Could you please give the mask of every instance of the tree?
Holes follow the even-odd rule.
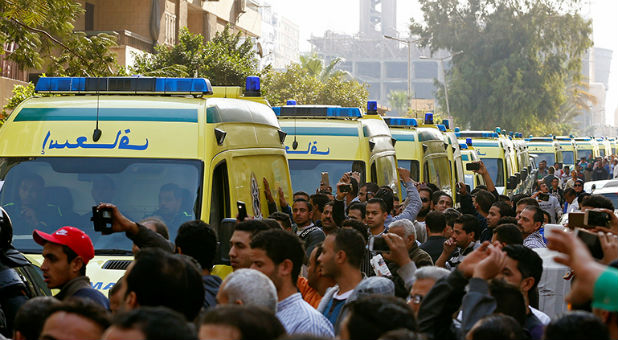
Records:
[[[285,105],[286,101],[290,99],[294,99],[300,104],[309,104],[340,105],[344,107],[361,107],[365,106],[368,96],[367,86],[355,80],[349,80],[345,77],[345,73],[340,73],[332,75],[323,80],[321,78],[322,72],[314,72],[310,71],[298,63],[293,63],[284,71],[275,71],[269,70],[264,76],[263,84],[264,91],[264,95],[271,105],[276,106]]]
[[[394,111],[398,113],[407,113],[408,105],[409,105],[408,100],[408,95],[406,91],[391,91],[388,96],[389,103]]]
[[[73,0],[2,0],[0,6],[0,46],[14,42],[16,49],[6,57],[14,61],[23,69],[43,69],[49,74],[73,76],[101,76],[114,74],[118,68],[114,53],[108,51],[110,47],[115,46],[116,42],[112,35],[102,34],[87,38],[84,33],[74,31],[74,22],[83,11],[81,5]]]
[[[230,32],[230,28],[226,27],[222,32],[217,32],[214,38],[210,41],[205,42],[203,36],[199,34],[192,34],[185,28],[181,29],[177,44],[171,47],[160,45],[156,47],[155,54],[136,56],[135,66],[130,69],[132,73],[151,76],[190,77],[194,76],[208,78],[213,85],[225,85],[242,86],[247,76],[258,74],[257,59],[252,40],[243,38],[240,32],[235,34]]]
[[[420,0],[424,16],[425,25],[412,21],[411,33],[420,36],[422,46],[430,46],[433,53],[438,50],[464,51],[452,59],[452,67],[447,74],[450,110],[459,123],[481,129],[492,129],[497,126],[524,131],[534,134],[566,132],[570,122],[560,121],[560,110],[570,94],[569,84],[579,82],[582,56],[591,45],[591,23],[576,13],[579,0]],[[445,106],[443,86],[438,86],[438,96],[441,106]]]
[[[318,57],[317,52],[307,56],[300,56],[300,64],[303,70],[305,70],[309,75],[318,79],[322,81],[326,81],[331,77],[351,77],[347,72],[340,70],[336,70],[335,67],[344,60],[338,57],[333,59],[326,66],[322,59]]]

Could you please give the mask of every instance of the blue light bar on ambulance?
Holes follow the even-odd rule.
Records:
[[[35,92],[39,93],[62,94],[189,94],[196,95],[213,94],[211,83],[206,78],[166,78],[144,77],[103,77],[99,78],[79,77],[43,77],[39,79],[35,88]]]
[[[460,149],[464,150],[468,149],[468,145],[464,143],[460,143],[459,145]]]
[[[499,134],[501,133],[501,128],[500,127],[496,127],[495,130],[496,133]]]
[[[261,97],[260,78],[256,76],[248,76],[246,79],[245,91],[244,93],[245,97]]]
[[[472,138],[466,138],[465,143],[467,145],[472,146]]]
[[[327,106],[314,106],[292,105],[287,106],[277,107],[272,108],[276,115],[282,117],[315,117],[360,118],[362,115],[360,108]]]
[[[429,113],[429,112],[425,114],[424,124],[433,124],[433,113]]]
[[[377,101],[368,101],[367,104],[367,114],[378,114],[377,108],[378,109]]]
[[[417,120],[413,118],[401,118],[385,117],[384,120],[388,126],[393,127],[417,127],[418,125]]]
[[[441,132],[446,132],[446,126],[442,124],[438,124],[437,127]]]
[[[287,100],[286,103],[286,105],[295,105],[298,103],[294,100]]]
[[[446,119],[444,119],[443,118],[442,123],[445,127],[446,129],[450,129],[450,120]]]
[[[454,132],[458,133],[459,131],[460,133],[460,128],[459,127],[455,127]]]

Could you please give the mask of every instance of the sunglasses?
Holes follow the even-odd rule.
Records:
[[[423,203],[428,202],[431,200],[428,198],[423,198],[425,197],[421,198],[421,200]]]
[[[581,184],[574,184],[575,187],[580,187],[583,185]]]

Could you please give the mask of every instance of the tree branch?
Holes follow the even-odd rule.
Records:
[[[79,54],[59,40],[57,39],[47,32],[41,29],[31,27],[21,22],[14,18],[9,19],[28,30],[42,34],[55,43],[61,46],[66,50],[78,57],[85,65],[89,65],[88,61]]]

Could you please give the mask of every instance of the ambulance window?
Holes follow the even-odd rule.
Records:
[[[377,183],[377,171],[375,162],[373,162],[371,166],[371,182],[376,183]]]
[[[537,164],[538,164],[543,160],[544,160],[548,163],[547,164],[548,167],[553,165],[556,161],[556,157],[555,153],[534,153],[538,156],[537,159]]]
[[[501,187],[505,186],[504,175],[504,164],[502,159],[496,158],[481,158],[481,159],[488,171],[496,187]]]
[[[563,163],[568,164],[574,164],[574,155],[573,151],[562,151],[563,159]]]
[[[449,191],[451,190],[451,165],[447,157],[439,157],[435,158],[427,158],[424,165],[425,175],[425,182],[434,184],[440,188],[440,190]]]
[[[410,170],[410,176],[414,181],[418,182],[419,180],[419,162],[416,160],[402,160],[398,159],[398,166],[406,169]],[[406,191],[402,191],[402,195],[404,192]]]
[[[366,179],[365,163],[361,161],[335,160],[316,160],[294,159],[289,159],[289,168],[294,192],[303,191],[311,193],[316,191],[320,184],[322,172],[329,172],[330,186],[334,188],[338,180],[342,177],[344,173],[351,171],[356,171],[360,173],[360,179],[361,185],[365,183]]]
[[[230,216],[229,195],[229,183],[227,165],[225,161],[223,161],[216,166],[213,172],[212,182],[211,197],[210,218],[209,220],[211,224],[218,224],[223,219]]]
[[[9,212],[14,224],[14,246],[20,250],[40,252],[42,248],[32,240],[32,229],[38,229],[49,233],[64,225],[76,226],[88,234],[98,254],[122,254],[123,250],[130,254],[132,242],[120,233],[105,235],[95,232],[91,220],[93,206],[101,202],[114,203],[123,215],[133,221],[139,221],[148,217],[157,217],[166,223],[171,241],[175,238],[179,226],[184,222],[196,219],[200,214],[203,163],[198,160],[154,159],[136,158],[119,158],[42,157],[38,158],[0,158],[0,181],[4,181],[0,195],[0,204]]]

